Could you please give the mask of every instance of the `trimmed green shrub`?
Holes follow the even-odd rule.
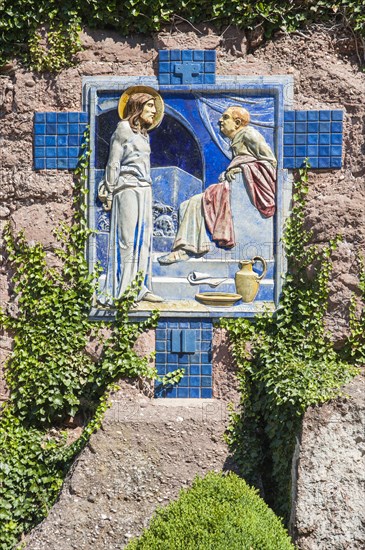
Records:
[[[210,472],[204,479],[196,478],[191,489],[181,491],[179,499],[166,507],[158,510],[152,520],[149,528],[145,530],[140,538],[132,540],[127,547],[128,550],[208,550],[288,550],[294,547],[280,520],[259,496],[256,490],[248,486],[243,480],[233,473],[227,475]]]

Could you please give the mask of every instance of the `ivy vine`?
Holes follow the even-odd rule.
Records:
[[[252,0],[192,0],[188,1],[168,0],[127,0],[122,3],[111,0],[100,2],[96,0],[64,0],[60,2],[56,0],[1,0],[0,5],[0,66],[15,56],[19,56],[38,70],[47,70],[56,71],[72,63],[75,55],[81,48],[79,33],[84,25],[95,28],[115,30],[123,35],[134,33],[149,33],[160,30],[163,25],[184,21],[192,23],[213,22],[219,29],[232,24],[250,31],[262,30],[265,37],[269,38],[278,30],[291,32],[313,22],[335,20],[352,29],[359,41],[359,49],[364,50],[363,45],[365,34],[365,0],[312,0],[302,2],[267,0],[259,2]]]
[[[128,315],[141,286],[141,277],[137,278],[125,295],[117,304],[116,317],[108,336],[104,335],[102,323],[97,326],[89,320],[89,309],[98,273],[89,273],[84,254],[85,244],[90,235],[84,216],[85,177],[89,154],[85,142],[85,151],[76,174],[75,201],[75,216],[71,227],[64,226],[58,231],[59,247],[54,251],[60,267],[47,266],[46,254],[41,244],[28,244],[22,234],[14,238],[9,226],[4,233],[9,266],[14,272],[13,282],[17,308],[11,315],[0,309],[0,328],[14,334],[14,349],[5,366],[6,381],[10,391],[10,398],[3,408],[0,420],[0,550],[12,549],[21,534],[36,525],[48,512],[57,496],[65,475],[76,455],[84,446],[92,432],[99,426],[107,404],[107,396],[115,380],[122,377],[137,377],[156,378],[156,371],[147,357],[138,357],[133,347],[136,340],[145,330],[156,325],[158,313],[153,313],[148,320],[137,323],[130,322]],[[69,446],[63,422],[77,414],[86,419],[82,435]],[[84,350],[91,338],[103,345],[103,352],[97,361]]]
[[[267,314],[257,317],[254,323],[246,319],[224,320],[220,324],[228,329],[239,371],[242,413],[233,413],[227,438],[244,479],[260,487],[267,500],[278,514],[287,518],[290,510],[291,461],[304,412],[309,406],[320,404],[341,395],[341,387],[359,372],[357,366],[365,363],[365,316],[363,310],[360,316],[356,314],[355,297],[351,306],[350,336],[347,345],[340,351],[334,350],[330,335],[325,328],[324,321],[327,310],[329,281],[331,270],[331,253],[336,247],[338,238],[321,248],[310,243],[311,234],[305,231],[303,225],[308,176],[306,167],[299,171],[299,179],[295,185],[294,204],[291,216],[287,224],[284,238],[288,263],[288,273],[286,277],[279,306],[274,316]],[[315,275],[308,279],[308,266],[315,266]],[[361,274],[361,287],[365,297],[364,270]]]

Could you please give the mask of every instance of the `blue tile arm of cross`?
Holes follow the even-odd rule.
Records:
[[[184,63],[175,63],[174,68],[174,75],[182,77],[182,82],[185,84],[189,84],[193,83],[193,77],[199,75],[202,71],[202,63],[182,62]]]

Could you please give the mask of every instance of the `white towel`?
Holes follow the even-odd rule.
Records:
[[[226,278],[216,278],[212,277],[209,273],[204,273],[193,271],[188,274],[187,278],[188,282],[192,285],[197,285],[206,284],[212,287],[216,287],[228,279]]]

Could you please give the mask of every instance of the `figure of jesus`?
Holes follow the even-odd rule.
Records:
[[[150,165],[150,144],[148,132],[161,121],[163,114],[163,102],[161,97],[154,89],[144,86],[137,86],[127,90],[122,96],[119,103],[119,113],[122,118],[111,138],[110,150],[104,179],[99,186],[99,197],[107,211],[111,209],[111,218],[106,278],[99,297],[99,303],[111,306],[115,300],[120,298],[135,278],[138,272],[142,271],[144,275],[143,285],[137,299],[153,302],[162,302],[162,298],[154,294],[151,289],[151,261],[153,226],[152,205],[152,183]]]

